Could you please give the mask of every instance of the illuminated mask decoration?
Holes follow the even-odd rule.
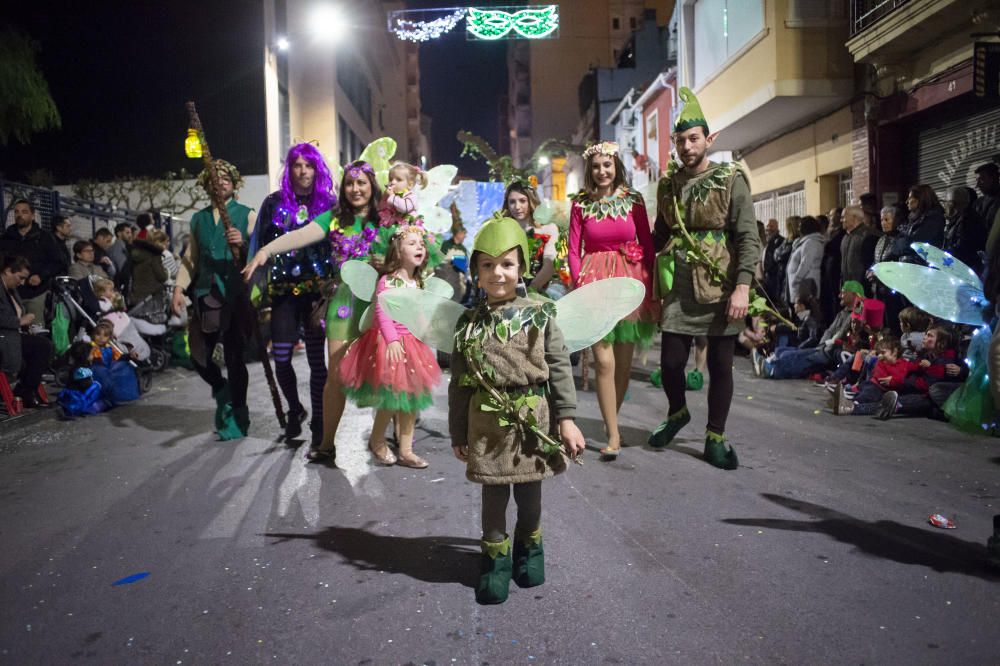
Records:
[[[521,37],[529,39],[539,39],[551,36],[559,27],[558,5],[549,5],[522,9],[514,12],[509,12],[498,9],[480,9],[469,7],[466,20],[467,34],[474,38],[488,40],[504,39],[512,31]]]

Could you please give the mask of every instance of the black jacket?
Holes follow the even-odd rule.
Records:
[[[852,232],[845,232],[841,244],[841,260],[840,283],[853,279],[864,284],[867,272],[874,260],[875,249],[879,236],[865,224],[861,223]]]
[[[22,361],[21,357],[20,322],[14,302],[18,298],[16,292],[9,293],[4,285],[0,284],[0,370],[11,376],[16,374],[20,369]]]
[[[944,241],[945,220],[943,212],[940,208],[931,208],[923,213],[911,216],[909,220],[900,227],[899,237],[896,242],[893,254],[898,256],[899,260],[910,263],[922,263],[917,255],[910,245],[915,242],[924,242],[939,248],[943,245]]]
[[[947,221],[944,232],[944,243],[942,248],[967,265],[979,274],[982,268],[982,262],[978,253],[985,250],[988,231],[988,226],[973,208],[970,207],[958,215]]]
[[[52,234],[42,229],[37,223],[33,223],[27,234],[22,236],[15,225],[8,227],[0,240],[0,252],[26,258],[30,264],[30,274],[40,276],[42,280],[39,285],[33,286],[27,283],[18,288],[18,293],[22,299],[31,299],[44,293],[50,288],[52,278],[65,272],[69,266],[63,266],[63,255],[60,251],[56,240]]]

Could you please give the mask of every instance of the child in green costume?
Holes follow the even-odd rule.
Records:
[[[576,398],[570,363],[563,336],[553,317],[554,306],[516,296],[518,282],[526,267],[528,241],[524,232],[512,218],[500,218],[487,223],[476,236],[471,264],[477,281],[486,294],[485,302],[460,317],[451,362],[452,379],[449,388],[449,428],[456,457],[467,463],[467,478],[483,485],[482,504],[483,537],[480,579],[476,589],[476,600],[485,604],[505,602],[511,578],[523,588],[544,583],[544,563],[541,533],[541,480],[566,469],[566,454],[573,456],[584,450],[584,438],[574,421]],[[531,430],[534,424],[549,432],[550,408],[563,449],[554,449]],[[512,542],[507,532],[505,513],[512,487],[519,512]],[[513,401],[522,417],[511,420],[497,404]]]

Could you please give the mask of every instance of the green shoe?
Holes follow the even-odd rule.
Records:
[[[247,407],[234,407],[227,405],[223,426],[218,431],[218,436],[222,441],[240,439],[247,436],[249,425],[249,412]]]
[[[704,385],[704,377],[702,373],[696,369],[687,373],[685,385],[687,390],[698,391],[702,389]]]
[[[522,538],[515,533],[513,548],[513,580],[519,587],[526,588],[542,585],[545,581],[544,562],[544,552],[540,528]]]
[[[647,442],[652,448],[662,448],[668,445],[684,426],[688,424],[691,419],[690,414],[686,406],[685,406],[672,415],[668,416],[667,420],[663,421],[650,435]]]
[[[509,536],[500,542],[482,541],[481,571],[475,594],[477,602],[481,604],[498,604],[507,601],[512,571],[511,542]]]
[[[216,401],[215,422],[215,428],[217,432],[220,432],[225,428],[227,423],[231,418],[232,409],[231,406],[231,394],[229,386],[227,382],[222,388],[212,393],[213,397]]]
[[[718,468],[725,470],[735,470],[739,466],[737,454],[731,446],[727,448],[724,435],[708,431],[706,435],[704,458],[708,463]]]

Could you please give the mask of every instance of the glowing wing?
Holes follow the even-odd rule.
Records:
[[[414,336],[429,346],[442,352],[451,353],[453,349],[455,330],[459,319],[465,311],[464,307],[449,299],[423,289],[404,289],[398,288],[384,291],[379,295],[379,304],[392,319],[406,326]]]
[[[960,280],[978,288],[982,288],[982,283],[978,275],[967,265],[949,253],[927,243],[918,242],[910,244],[914,250],[931,268],[935,268]]]
[[[458,171],[457,167],[450,165],[439,165],[426,172],[427,186],[416,190],[417,208],[418,215],[423,218],[425,228],[434,233],[438,234],[448,232],[452,224],[451,212],[437,205],[449,191],[452,183]]]
[[[560,230],[564,230],[568,229],[570,208],[568,200],[555,201],[546,199],[541,201],[540,205],[536,208],[533,214],[533,219],[536,224],[541,225],[552,223],[556,225]]]
[[[366,262],[358,260],[349,260],[341,266],[341,280],[348,285],[357,299],[368,302],[372,301],[379,276],[377,271]]]
[[[872,266],[872,271],[881,282],[891,289],[904,295],[917,307],[932,315],[949,321],[977,326],[981,326],[989,315],[983,311],[987,303],[981,286],[973,285],[935,268],[899,262],[882,262]]]
[[[397,146],[396,141],[388,137],[382,137],[375,140],[366,147],[361,154],[358,159],[369,163],[373,168],[375,172],[377,181],[383,189],[388,185],[388,173],[391,161],[396,152]]]
[[[619,321],[639,307],[645,297],[645,286],[640,282],[632,278],[609,278],[596,281],[574,290],[558,301],[556,321],[564,336],[567,349],[572,352],[588,347],[605,337]]]
[[[655,221],[657,214],[657,192],[659,181],[658,179],[653,179],[644,186],[637,188],[642,197],[645,204],[648,218],[651,224]]]
[[[374,305],[370,303],[363,312],[359,320],[359,332],[365,332],[371,327],[374,321]]]
[[[450,300],[454,294],[454,288],[446,281],[440,278],[432,276],[428,278],[424,281],[424,289],[429,292],[436,295]]]

